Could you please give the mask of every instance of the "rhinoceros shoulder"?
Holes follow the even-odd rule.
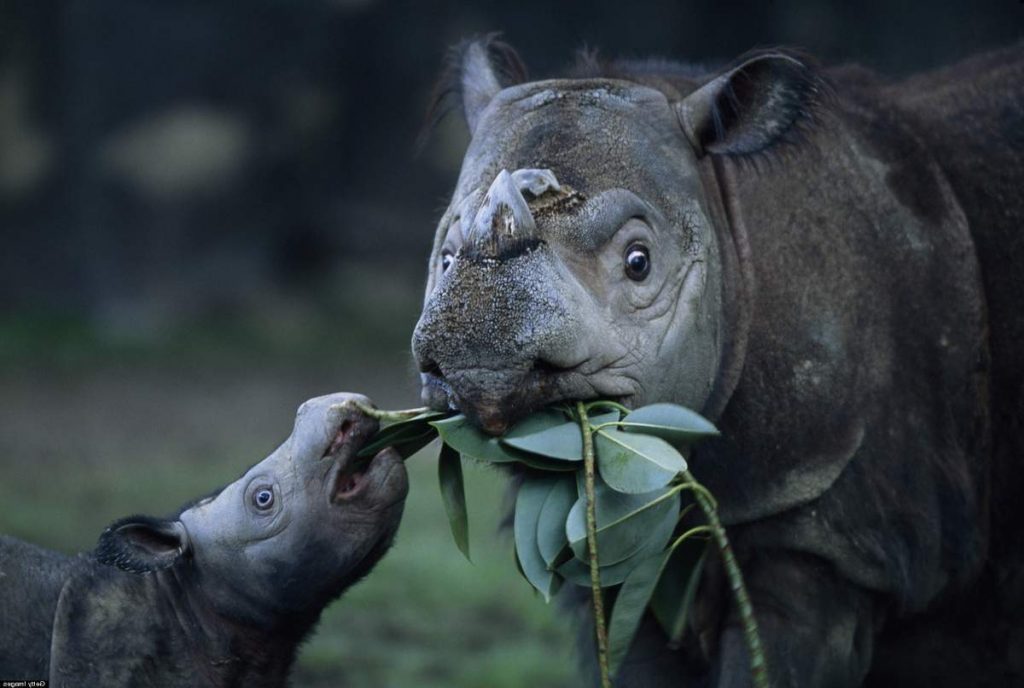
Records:
[[[45,678],[48,664],[51,626],[61,587],[73,560],[68,556],[7,536],[0,536],[0,618],[4,621],[0,634],[0,675],[11,677]]]

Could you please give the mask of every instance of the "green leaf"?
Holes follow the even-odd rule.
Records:
[[[626,577],[615,601],[609,626],[609,664],[613,675],[626,655],[638,629],[644,612],[649,607],[675,643],[681,638],[698,585],[705,555],[708,548],[708,541],[695,535],[678,541],[671,548],[641,560]]]
[[[407,444],[414,444],[422,439],[425,435],[429,438],[417,447],[417,450],[426,444],[436,436],[436,430],[430,426],[430,421],[444,417],[446,413],[433,411],[424,413],[409,419],[393,423],[381,429],[367,444],[363,446],[357,454],[358,457],[368,457],[374,455],[385,447]],[[402,455],[407,456],[415,452],[415,450]]]
[[[658,403],[639,408],[631,412],[624,418],[620,427],[627,432],[656,436],[683,450],[704,437],[719,435],[718,430],[712,423],[695,412],[682,406],[666,403]]]
[[[501,440],[503,444],[517,449],[555,459],[576,462],[582,461],[582,438],[579,424],[570,421],[538,432],[519,436],[508,435]]]
[[[558,483],[558,478],[545,476],[526,481],[521,485],[516,501],[513,528],[517,557],[525,577],[542,595],[549,602],[557,584],[556,575],[548,569],[539,549],[537,540],[539,519],[542,508],[548,496]]]
[[[470,560],[467,510],[461,459],[459,453],[447,445],[442,445],[438,463],[438,472],[441,491],[452,534],[456,544],[467,560]]]
[[[403,459],[407,459],[429,444],[437,438],[437,433],[432,431],[415,438],[398,442],[392,445],[393,447]]]
[[[414,441],[426,435],[432,439],[438,433],[428,425],[417,425],[406,426],[390,432],[390,427],[376,434],[373,439],[361,448],[357,454],[358,457],[368,457],[373,456],[384,448]]]
[[[567,417],[563,412],[549,408],[534,413],[521,420],[508,431],[501,439],[505,440],[535,434],[566,423]]]
[[[663,550],[671,537],[676,525],[678,513],[673,511],[666,514],[661,522],[651,530],[647,542],[631,557],[613,565],[600,568],[601,587],[608,587],[620,584],[639,563]],[[591,587],[589,565],[573,557],[556,569],[561,576],[572,583],[587,588]],[[678,503],[679,498],[676,494],[670,499]]]
[[[559,576],[569,582],[579,586],[589,588],[591,587],[590,572],[588,565],[575,558],[572,558],[559,565],[555,569]],[[615,583],[607,583],[605,575],[602,575],[601,580],[602,587],[608,587]],[[611,566],[607,571],[616,568]]]
[[[563,550],[568,546],[565,524],[570,510],[577,499],[577,492],[574,476],[566,476],[559,479],[548,495],[540,511],[537,529],[537,541],[540,554],[549,570],[558,559]]]
[[[691,537],[675,546],[654,591],[650,603],[651,609],[659,623],[665,631],[673,645],[678,645],[685,631],[686,626],[699,585],[706,557],[711,545],[707,539],[699,537]]]
[[[599,481],[595,486],[598,558],[600,566],[610,566],[632,556],[647,542],[653,528],[670,512],[678,515],[679,497],[663,498],[669,490],[663,489],[640,495],[617,492]],[[579,498],[570,511],[566,521],[566,535],[577,558],[584,562],[588,562],[586,531],[586,496]]]
[[[618,423],[620,419],[621,415],[618,411],[611,411],[589,417],[590,426],[595,427],[611,423]]]
[[[528,453],[503,444],[504,438],[497,438],[489,436],[475,428],[462,414],[438,421],[435,426],[440,433],[442,441],[459,451],[466,457],[492,463],[506,463],[517,462],[534,469],[542,471],[574,471],[577,467],[576,463]],[[514,427],[512,431],[524,433],[538,431],[564,423],[564,416],[559,412],[544,411],[532,415]]]
[[[465,456],[478,460],[495,463],[506,463],[519,460],[516,455],[502,447],[498,439],[487,435],[471,425],[467,418],[462,414],[430,423],[439,433],[443,442]]]
[[[614,603],[608,630],[608,659],[610,673],[614,676],[628,651],[665,563],[668,553],[658,553],[639,562],[625,578]]]
[[[622,432],[608,427],[595,433],[595,446],[598,468],[604,482],[616,490],[628,493],[645,493],[666,485],[679,473],[686,470],[687,465],[681,454],[664,440],[653,436]]]
[[[386,447],[393,447],[403,458],[407,458],[432,441],[437,437],[437,432],[429,426],[425,426],[425,430],[421,430],[417,433],[414,428],[410,428],[400,433],[381,438],[366,445],[357,453],[357,457],[364,458],[373,456]]]
[[[541,456],[529,454],[522,452],[517,452],[516,462],[528,467],[539,471],[550,472],[568,473],[577,471],[579,467],[578,463],[554,459],[549,459]]]
[[[407,426],[415,424],[424,425],[428,425],[432,421],[448,417],[452,415],[452,411],[435,411],[431,410],[419,414],[408,419],[395,422],[388,425],[385,429],[395,428],[401,426]]]
[[[542,421],[536,417],[541,414],[535,414],[511,430],[506,436],[501,439],[502,443],[523,451],[554,459],[576,462],[582,461],[583,446],[581,429],[578,422],[564,422],[550,423],[550,420],[562,414],[550,414]],[[589,420],[592,425],[619,420],[618,412],[599,415]]]

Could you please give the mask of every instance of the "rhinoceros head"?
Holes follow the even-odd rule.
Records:
[[[176,520],[133,516],[115,523],[104,532],[96,552],[99,561],[136,574],[173,568],[192,593],[221,616],[245,624],[271,624],[318,616],[321,609],[374,566],[387,550],[398,525],[408,487],[404,466],[394,450],[383,450],[366,465],[357,461],[356,453],[377,428],[377,423],[346,404],[354,395],[336,394],[309,400],[299,408],[291,436],[278,449],[221,490],[186,507]]]
[[[507,47],[485,40],[464,46],[457,64],[464,113],[472,138],[450,206],[440,221],[431,259],[425,304],[412,341],[421,373],[423,398],[430,406],[458,408],[491,433],[501,433],[515,418],[558,399],[613,398],[633,406],[657,399],[703,408],[727,391],[731,336],[724,312],[737,297],[727,274],[733,255],[721,196],[706,181],[713,155],[753,156],[792,132],[816,88],[800,61],[779,51],[754,55],[703,82],[683,80],[686,89],[607,78],[579,78],[508,84],[518,62]]]

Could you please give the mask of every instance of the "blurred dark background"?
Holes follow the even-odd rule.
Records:
[[[288,434],[294,409],[304,398],[341,389],[366,392],[387,408],[418,405],[407,343],[417,316],[431,236],[457,174],[467,135],[457,117],[446,120],[418,155],[415,143],[446,48],[464,37],[499,30],[518,49],[535,77],[555,74],[584,45],[609,56],[660,56],[705,63],[723,62],[753,47],[780,44],[802,47],[827,64],[854,61],[895,78],[1018,40],[1024,35],[1024,3],[1020,1],[901,3],[882,0],[824,3],[805,0],[633,2],[305,0],[0,0],[0,531],[70,552],[89,549],[105,523],[132,512],[162,513],[235,477]],[[429,450],[409,462],[414,487],[396,547],[369,580],[332,608],[299,662],[297,686],[563,686],[573,684],[569,631],[562,613],[545,607],[516,576],[509,545],[495,534],[503,480],[480,470],[468,475],[475,566],[464,563],[449,540]]]
[[[689,2],[453,2],[362,0],[1,0],[0,13],[0,302],[5,313],[82,317],[111,336],[151,336],[196,319],[234,317],[247,310],[267,308],[267,294],[324,300],[321,291],[338,271],[353,266],[375,275],[415,282],[419,280],[438,208],[444,206],[458,166],[465,135],[457,126],[446,127],[418,157],[413,145],[445,48],[465,36],[501,29],[538,77],[557,71],[580,46],[598,47],[605,55],[656,55],[700,62],[726,60],[756,45],[785,44],[803,47],[827,63],[855,61],[894,77],[939,65],[1020,37],[1024,10],[1019,0],[932,3],[767,1],[746,5],[704,0]]]

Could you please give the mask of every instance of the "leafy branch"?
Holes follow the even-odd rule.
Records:
[[[359,453],[365,458],[390,445],[407,458],[439,435],[443,441],[438,469],[442,495],[455,542],[464,555],[469,558],[468,522],[462,472],[464,458],[486,463],[518,465],[524,477],[517,495],[513,525],[517,562],[524,577],[548,601],[564,583],[590,588],[594,611],[595,631],[602,688],[611,688],[613,676],[626,655],[644,614],[649,608],[674,646],[680,642],[686,631],[710,544],[718,550],[742,624],[754,687],[768,688],[767,668],[753,610],[740,568],[718,515],[715,497],[690,473],[685,456],[700,439],[719,434],[713,424],[691,410],[673,404],[655,404],[631,411],[617,402],[601,400],[543,409],[520,422],[501,438],[482,434],[463,416],[425,410],[380,411],[356,402],[346,402],[387,424]],[[610,617],[606,616],[603,590],[619,586]],[[703,514],[704,522],[693,524],[695,513]]]
[[[595,456],[593,442],[593,430],[590,425],[586,408],[583,402],[577,402],[577,412],[582,436],[585,484],[586,510],[587,542],[591,580],[591,587],[599,665],[602,688],[611,688],[608,640],[605,618],[603,596],[600,579],[600,569],[598,556],[595,481]]]

